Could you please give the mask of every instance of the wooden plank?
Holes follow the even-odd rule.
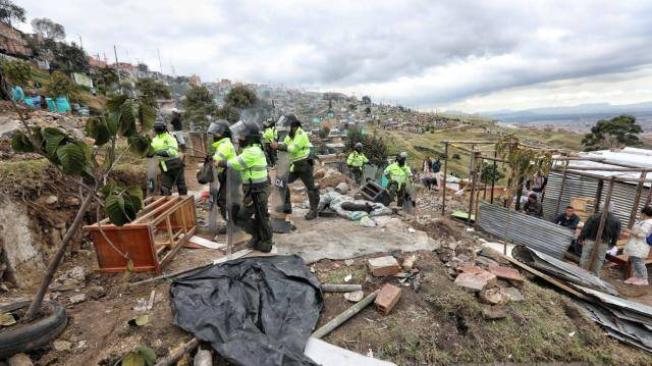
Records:
[[[169,199],[168,202],[167,202],[151,211],[133,221],[132,223],[142,223],[144,220],[149,219],[155,215],[163,211],[164,211],[178,203],[178,198],[173,198],[175,199]]]
[[[167,208],[164,212],[160,213],[158,217],[150,222],[152,223],[151,224],[155,226],[162,222],[164,220],[168,217],[173,214],[181,208],[185,204],[187,200],[181,200],[183,201],[178,201],[172,206]],[[193,203],[194,205],[194,200]]]

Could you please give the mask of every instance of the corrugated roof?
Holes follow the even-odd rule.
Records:
[[[640,173],[636,172],[629,172],[602,170],[575,171],[571,167],[578,167],[589,168],[593,167],[600,168],[612,168],[617,169],[618,167],[610,164],[620,164],[627,165],[643,169],[647,168],[651,171],[647,178],[652,178],[652,150],[628,147],[617,150],[605,150],[579,153],[579,156],[594,159],[599,159],[604,162],[586,161],[570,161],[569,166],[569,171],[580,173],[586,173],[602,177],[608,178],[613,176],[627,180],[634,184],[640,179]],[[650,187],[650,182],[645,184]]]

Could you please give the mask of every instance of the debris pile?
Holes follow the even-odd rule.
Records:
[[[485,249],[479,252],[480,255],[476,257],[473,253],[468,253],[472,246],[467,246],[463,243],[459,247],[457,242],[453,242],[454,250],[450,245],[440,250],[440,257],[448,269],[448,274],[457,286],[476,294],[481,303],[492,305],[504,305],[510,302],[519,302],[525,299],[521,291],[525,279],[518,270],[509,266],[503,261],[495,260],[499,258]]]
[[[31,110],[27,115],[29,119],[27,121],[30,126],[36,126],[46,128],[58,128],[62,129],[76,138],[83,139],[85,135],[83,131],[86,123],[86,118],[67,114],[57,113],[41,110]],[[15,113],[0,113],[0,139],[5,139],[11,137],[17,131],[23,128],[21,121]]]

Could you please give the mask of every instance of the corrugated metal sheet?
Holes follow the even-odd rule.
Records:
[[[596,178],[584,177],[574,174],[568,174],[566,179],[565,186],[560,205],[560,213],[570,203],[570,199],[576,197],[594,197],[597,191],[598,181]],[[634,203],[634,199],[636,195],[637,185],[618,182],[616,182],[612,196],[612,201],[614,205],[614,213],[621,221],[624,226],[628,223]],[[545,195],[543,202],[544,219],[552,221],[557,213],[555,211],[562,180],[562,174],[554,172],[550,173]],[[650,188],[644,188],[639,201],[639,209],[643,207]],[[601,197],[601,202],[604,202],[608,188],[608,182],[605,182]]]
[[[478,223],[481,228],[491,234],[516,244],[520,244],[559,259],[563,258],[564,254],[568,249],[573,238],[572,232],[566,228],[556,225],[551,222],[541,219],[529,216],[519,212],[499,206],[482,202],[480,203]]]
[[[568,174],[564,185],[564,189],[560,206],[560,211],[570,204],[570,199],[576,197],[594,197],[596,193],[598,185],[597,180],[595,179],[572,174]],[[546,220],[552,221],[558,213],[555,212],[557,200],[559,196],[563,175],[559,173],[552,172],[549,175],[543,202],[544,216]]]
[[[578,266],[550,256],[532,249],[521,246],[517,246],[512,251],[512,256],[520,261],[549,274],[575,284],[592,288],[598,289],[607,293],[614,295],[618,294],[615,288],[610,284],[582,268]]]

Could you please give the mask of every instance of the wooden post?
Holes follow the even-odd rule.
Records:
[[[633,204],[632,211],[628,223],[628,228],[631,229],[637,216],[637,212],[639,207],[639,202],[641,198],[643,188],[647,173],[647,170],[642,170],[640,178],[637,188]]]
[[[480,158],[480,183],[483,184],[483,200],[486,200],[487,196],[487,190],[488,186],[484,178],[483,180],[484,164],[484,159],[482,158]]]
[[[343,323],[358,313],[374,301],[380,290],[376,290],[359,302],[352,306],[348,309],[331,320],[313,333],[312,337],[320,339],[327,335]]]
[[[471,189],[469,201],[468,222],[470,225],[473,212],[475,195],[476,182],[475,165],[475,161],[477,156],[475,151],[475,147],[473,146],[473,152],[471,155],[470,167],[469,172],[469,178],[471,185]]]
[[[563,172],[562,180],[559,193],[558,199],[557,199],[555,212],[553,218],[554,219],[559,213],[561,202],[562,197],[564,192],[564,189],[567,177],[568,161],[566,161],[565,166]]]
[[[196,338],[192,338],[192,339],[180,347],[174,350],[167,356],[161,360],[156,363],[155,366],[168,366],[175,365],[185,354],[190,352],[199,346],[200,341]]]
[[[600,212],[599,211],[599,207],[600,205],[604,182],[601,178],[598,182],[598,186],[596,191],[596,195],[594,199],[594,213]]]
[[[599,269],[592,264],[596,261],[598,253],[598,249],[601,244],[602,240],[602,235],[604,231],[606,222],[609,212],[608,207],[611,200],[612,195],[615,181],[615,177],[611,177],[610,180],[608,189],[604,204],[604,208],[601,213],[600,220],[594,246],[591,253],[589,263],[587,264],[588,268],[584,268],[591,272],[594,270],[598,271],[598,278],[599,276]]]
[[[645,203],[645,207],[649,206],[652,200],[652,185],[649,189],[648,187],[648,194]]]
[[[495,159],[497,158],[497,151],[494,151],[493,170],[491,187],[490,198],[490,203],[493,204],[494,202],[495,179],[497,172],[497,163]]]
[[[444,155],[444,166],[442,182],[442,216],[446,215],[445,214],[446,201],[447,179],[447,169],[449,157],[449,144],[446,140],[446,142],[444,142],[445,146]]]

